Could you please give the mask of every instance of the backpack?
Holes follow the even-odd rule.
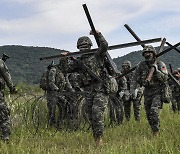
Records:
[[[47,69],[42,75],[40,79],[40,88],[46,91],[47,90],[47,86],[48,82],[47,84],[48,80],[48,76],[49,70]]]

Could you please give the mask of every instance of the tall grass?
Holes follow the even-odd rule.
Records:
[[[23,124],[22,119],[17,120],[17,125],[12,125],[12,130],[11,139],[9,143],[0,142],[0,154],[12,153],[13,154],[63,154],[94,154],[98,153],[107,154],[168,154],[176,154],[180,153],[180,114],[172,112],[170,108],[170,104],[165,104],[160,114],[161,126],[160,137],[153,137],[151,131],[150,127],[145,116],[143,105],[141,107],[141,118],[140,122],[135,122],[133,115],[128,123],[125,119],[120,126],[106,127],[103,139],[103,145],[100,147],[96,147],[93,139],[91,130],[87,131],[80,130],[74,131],[68,131],[62,130],[58,131],[52,128],[49,128],[45,131],[43,127],[38,129],[38,133],[34,134],[32,133],[34,128],[32,127],[30,121],[27,130],[27,125]],[[20,108],[20,104],[24,104],[21,101],[16,104],[12,113],[12,116],[21,114],[23,116],[24,109]],[[29,117],[28,122],[32,119]]]

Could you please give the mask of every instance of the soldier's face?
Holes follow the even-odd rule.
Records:
[[[145,52],[144,55],[145,59],[148,60],[152,60],[153,58],[153,53],[151,52]]]
[[[88,44],[84,44],[80,46],[79,47],[80,52],[81,51],[85,51],[90,49],[92,47]]]
[[[128,65],[124,65],[122,66],[123,70],[128,70],[130,67]]]

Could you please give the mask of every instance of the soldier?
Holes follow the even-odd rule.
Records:
[[[119,125],[120,124],[123,122],[124,113],[123,106],[123,102],[122,98],[124,94],[127,89],[127,84],[126,79],[127,78],[123,77],[119,79],[117,79],[118,89],[118,90],[114,97],[109,97],[111,98],[110,101],[110,124],[114,124],[115,123]],[[112,98],[116,97],[115,98],[115,99]]]
[[[79,104],[78,99],[79,94],[75,93],[77,92],[77,88],[81,88],[78,85],[77,76],[74,74],[77,74],[77,72],[69,73],[68,74],[69,66],[73,65],[72,57],[64,57],[60,59],[60,66],[63,73],[65,77],[65,81],[66,81],[64,92],[65,92],[63,96],[64,97],[64,101],[61,102],[63,111],[62,114],[63,112],[62,118],[64,118],[60,121],[64,121],[66,125],[67,123],[67,128],[71,130],[76,130],[78,127],[78,102]],[[64,54],[65,56],[67,53],[68,52],[63,52],[62,55]],[[72,76],[71,78],[69,77]],[[73,79],[73,83],[72,81]]]
[[[84,101],[83,93],[82,82],[81,84],[82,80],[80,74],[76,72],[72,72],[74,73],[69,73],[68,76],[69,81],[71,85],[74,90],[74,91],[71,96],[70,109],[71,109],[70,118],[70,123],[72,127],[73,125],[73,130],[76,130],[79,126],[79,122],[81,121],[79,121],[81,117],[79,117],[79,113],[82,111],[79,110],[79,106],[82,106],[82,104]]]
[[[77,71],[82,74],[83,88],[86,94],[85,99],[86,107],[85,105],[85,110],[88,115],[89,120],[91,124],[93,132],[93,136],[95,140],[96,145],[101,145],[102,141],[102,138],[104,130],[104,116],[105,108],[107,107],[108,99],[108,90],[109,90],[106,85],[100,82],[96,78],[92,76],[89,71],[84,70],[83,66],[87,66],[95,75],[105,81],[108,79],[108,74],[105,73],[105,68],[104,64],[105,54],[106,53],[108,48],[108,44],[101,33],[97,31],[96,30],[100,44],[100,45],[96,53],[90,55],[86,54],[82,55],[79,59],[74,59],[74,64],[70,67],[73,71]],[[91,50],[92,43],[89,37],[85,36],[83,36],[78,39],[77,44],[77,48],[81,51]],[[90,35],[94,35],[94,34],[91,30]]]
[[[0,127],[2,131],[2,134],[1,139],[4,141],[8,141],[10,136],[10,112],[4,98],[4,94],[3,91],[5,88],[5,84],[7,85],[10,90],[11,95],[12,94],[15,94],[17,92],[15,86],[14,86],[12,81],[11,76],[8,69],[6,65],[2,59],[0,59]]]
[[[161,61],[155,62],[156,60],[156,51],[154,47],[150,45],[143,48],[143,50],[142,55],[144,56],[145,60],[141,62],[140,63],[137,67],[135,71],[135,78],[138,84],[139,82],[140,86],[144,86],[144,103],[147,119],[151,127],[153,135],[156,136],[160,135],[159,134],[160,127],[159,110],[161,106],[162,102],[161,101],[161,94],[163,90],[164,81],[165,82],[166,82],[168,78],[168,74],[167,72],[166,65]],[[152,77],[150,81],[148,82],[147,83],[146,78],[151,67],[153,67],[155,68],[155,72],[154,72]]]
[[[61,101],[64,101],[64,97],[58,94],[61,92],[63,92],[63,91],[65,87],[66,81],[65,83],[65,78],[60,67],[60,63],[57,65],[53,65],[49,66],[49,70],[47,76],[47,104],[49,112],[48,115],[49,113],[48,121],[50,125],[51,126],[58,127],[56,128],[60,127],[62,118],[62,108]],[[59,112],[59,116],[57,120],[55,116],[56,114],[56,106],[58,106]]]
[[[131,105],[133,102],[134,116],[136,121],[139,121],[140,119],[140,107],[141,95],[141,91],[138,84],[135,83],[134,76],[135,75],[134,72],[132,72],[130,73],[125,76],[127,83],[127,89],[124,94],[123,98],[124,102],[124,109],[126,120],[128,121],[130,120],[131,110]],[[124,61],[122,65],[122,73],[125,73],[131,69],[131,62],[129,61]],[[136,85],[136,90],[135,88]]]
[[[171,100],[172,104],[172,109],[175,113],[176,111],[180,112],[180,88],[175,85],[172,80],[169,79],[169,83],[171,90],[172,96]],[[180,68],[176,69],[178,70],[174,70],[172,74],[179,83],[180,83]]]

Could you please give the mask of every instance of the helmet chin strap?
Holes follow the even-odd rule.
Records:
[[[82,51],[91,49],[90,48],[90,46],[86,44],[79,46],[79,50]]]
[[[153,57],[149,59],[145,59],[145,62],[146,60],[149,64],[153,64],[155,61],[154,57]]]

